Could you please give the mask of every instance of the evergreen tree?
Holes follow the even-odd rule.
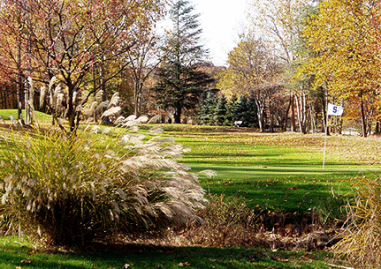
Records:
[[[233,126],[234,122],[234,120],[233,120],[236,109],[237,100],[238,100],[236,95],[233,95],[230,101],[227,106],[227,111],[224,124],[226,126]]]
[[[258,119],[257,106],[255,100],[255,99],[252,95],[248,100],[248,108],[249,114],[248,127],[260,128],[259,127],[259,123]],[[264,111],[264,114],[266,117],[265,113]]]
[[[202,100],[200,105],[198,118],[199,118],[200,123],[205,125],[213,123],[212,122],[215,105],[215,94],[212,92],[204,92],[202,95]]]
[[[248,126],[249,117],[250,117],[248,109],[248,105],[246,96],[242,95],[240,95],[236,106],[235,115],[235,120],[238,121],[242,121],[242,124],[239,126],[246,127]]]
[[[173,107],[175,111],[174,117],[175,123],[180,123],[183,109],[190,109],[195,108],[199,101],[199,98],[205,85],[213,81],[208,74],[199,70],[198,65],[203,60],[207,53],[203,46],[199,44],[200,35],[202,31],[199,27],[198,21],[200,14],[193,14],[194,8],[188,0],[177,0],[171,4],[170,17],[173,27],[166,39],[166,43],[163,49],[166,51],[166,60],[158,70],[158,83],[154,90],[157,100],[163,108]]]
[[[226,117],[227,111],[227,101],[224,95],[221,95],[221,96],[218,100],[216,107],[214,111],[214,124],[218,126],[220,126],[224,125]]]
[[[242,124],[239,126],[246,127],[257,127],[258,125],[257,109],[254,98],[247,98],[246,96],[242,95],[243,96],[239,96],[239,98],[236,102],[232,104],[231,113],[232,123],[234,124],[235,121],[242,121]]]

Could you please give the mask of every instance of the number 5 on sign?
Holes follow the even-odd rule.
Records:
[[[341,116],[343,113],[343,107],[334,105],[332,104],[328,104],[327,116],[328,115]]]

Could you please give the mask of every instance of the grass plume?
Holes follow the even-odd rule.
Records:
[[[189,167],[176,161],[184,149],[178,145],[173,145],[164,140],[157,139],[145,140],[145,136],[134,132],[124,134],[135,138],[126,140],[103,134],[96,135],[86,131],[75,137],[67,137],[58,132],[52,131],[48,133],[37,132],[32,135],[21,134],[14,131],[0,137],[0,142],[6,150],[2,150],[0,177],[0,194],[1,198],[0,213],[2,219],[12,220],[13,226],[8,221],[7,228],[14,227],[14,224],[20,224],[25,232],[37,235],[41,231],[47,243],[71,246],[83,246],[95,239],[101,239],[122,233],[134,238],[147,232],[159,234],[172,225],[183,225],[199,219],[195,213],[195,209],[202,208],[205,202],[204,191],[198,184],[197,176],[188,172]]]

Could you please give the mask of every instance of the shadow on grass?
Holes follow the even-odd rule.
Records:
[[[207,153],[187,153],[181,160],[181,162],[188,164],[192,166],[202,164],[210,166],[208,167],[236,165],[241,166],[263,166],[290,167],[309,167],[318,169],[322,169],[323,165],[323,155],[321,158],[308,154],[302,155],[305,156],[296,158],[293,154],[279,151],[278,153],[270,152],[266,153],[246,152],[220,152],[216,149],[215,152]],[[364,164],[327,161],[325,163],[326,169],[332,169],[335,167],[352,167],[350,168],[357,167],[364,168]]]
[[[58,254],[53,256],[48,254],[41,253],[37,253],[31,249],[25,246],[17,247],[13,246],[11,247],[5,245],[0,247],[0,269],[17,268],[27,269],[38,268],[55,268],[80,269],[84,268],[82,263],[78,263],[77,265],[73,264],[72,265],[73,261],[68,261],[65,255]]]
[[[0,268],[17,268],[30,269],[38,268],[42,269],[47,268],[87,269],[100,268],[204,268],[266,268],[270,267],[277,268],[295,268],[296,264],[300,268],[329,268],[323,260],[327,258],[325,253],[308,254],[308,260],[305,258],[306,254],[302,252],[272,252],[262,250],[231,248],[226,248],[222,249],[216,248],[184,247],[152,247],[136,245],[112,246],[99,246],[94,250],[81,253],[65,254],[56,254],[34,253],[30,250],[13,248],[11,251],[4,246],[0,247],[1,252],[0,257],[1,263]],[[21,263],[22,260],[27,260],[31,263]]]

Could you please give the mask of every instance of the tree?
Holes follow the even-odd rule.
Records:
[[[238,100],[237,96],[234,94],[233,94],[228,102],[227,106],[227,110],[224,125],[231,126],[235,125],[234,124],[234,122],[233,118],[234,112],[236,108]]]
[[[242,123],[240,126],[246,127],[249,126],[250,117],[251,115],[250,111],[247,97],[244,95],[240,95],[242,96],[239,96],[238,100],[235,106],[235,109],[232,111],[233,113],[232,117],[234,121],[242,121]]]
[[[311,0],[279,0],[275,1],[269,0],[251,0],[251,4],[253,8],[249,15],[252,19],[252,31],[256,32],[259,29],[265,33],[268,40],[273,43],[276,49],[277,56],[289,68],[284,68],[282,75],[284,80],[283,83],[287,83],[291,79],[292,67],[298,59],[299,56],[294,49],[297,49],[299,34],[305,25],[299,21],[304,17],[305,10],[310,7]],[[307,110],[300,101],[305,98],[305,89],[298,89],[290,87],[286,87],[289,89],[291,116],[291,127],[292,131],[296,130],[294,111],[295,101],[299,100],[299,103],[297,107],[299,123],[304,123],[307,115],[302,112]],[[301,124],[300,132],[304,133],[304,125]]]
[[[268,0],[251,0],[252,11],[249,13],[252,20],[253,31],[260,29],[265,32],[267,37],[275,44],[278,49],[279,56],[286,62],[289,64],[297,58],[294,52],[294,46],[297,38],[298,38],[297,34],[301,26],[300,24],[295,23],[299,17],[303,7],[307,6],[309,2],[308,0],[280,0],[276,1]]]
[[[208,74],[200,70],[198,64],[206,57],[207,52],[199,42],[202,31],[199,27],[198,19],[201,14],[193,14],[194,8],[189,1],[183,0],[178,0],[173,2],[169,13],[173,28],[168,34],[166,40],[166,45],[164,48],[166,55],[166,59],[157,72],[158,78],[158,84],[153,89],[160,105],[164,108],[172,107],[175,111],[174,116],[175,123],[180,123],[183,109],[190,109],[195,108],[199,101],[200,95],[206,85],[212,81]]]
[[[30,54],[28,58],[28,54],[30,46],[28,30],[31,18],[27,15],[30,9],[28,6],[28,2],[19,0],[2,0],[0,3],[1,4],[0,17],[0,29],[1,33],[0,38],[0,57],[1,75],[17,85],[17,98],[18,120],[24,123],[22,116],[22,111],[23,95],[27,74],[31,67],[30,64]]]
[[[214,92],[210,91],[206,92],[201,93],[201,101],[199,106],[198,117],[199,122],[202,124],[208,125],[209,124],[213,124],[213,113],[215,109],[215,103],[216,97]]]
[[[133,81],[134,83],[133,87],[134,95],[134,113],[137,118],[140,112],[140,102],[142,98],[145,83],[159,65],[161,63],[163,55],[160,55],[160,37],[147,28],[147,29],[138,30],[141,32],[135,34],[138,38],[136,43],[131,50],[127,51],[127,57],[130,64],[129,72],[131,72]]]
[[[255,102],[257,111],[257,117],[259,124],[259,128],[263,133],[265,128],[264,119],[266,104],[267,100],[272,97],[274,92],[272,89],[281,83],[280,76],[281,66],[269,48],[269,44],[262,38],[256,38],[250,35],[246,36],[242,36],[238,45],[229,54],[229,60],[228,58],[229,67],[227,70],[220,73],[221,78],[218,85],[221,89],[223,93],[228,95],[233,93],[237,93],[240,95],[252,96]]]
[[[225,125],[226,120],[227,108],[227,101],[224,95],[222,94],[220,98],[219,98],[213,114],[214,117],[213,117],[215,125],[220,126]]]
[[[381,75],[379,67],[381,63],[379,57],[375,57],[377,53],[377,38],[381,26],[374,25],[377,18],[377,9],[374,1],[362,0],[348,1],[331,0],[320,2],[318,14],[310,19],[304,32],[305,36],[308,40],[307,46],[316,54],[308,60],[301,69],[302,74],[314,74],[314,81],[312,85],[315,88],[321,87],[325,88],[333,100],[344,99],[350,102],[347,112],[351,112],[360,117],[362,122],[363,136],[367,137],[369,122],[377,109],[377,105],[380,101],[378,92],[380,88]]]
[[[162,0],[116,0],[111,2],[107,1],[61,0],[29,0],[28,3],[32,27],[22,28],[30,39],[31,51],[30,60],[33,80],[48,85],[52,78],[56,77],[56,84],[62,84],[63,91],[66,97],[66,114],[69,121],[70,131],[74,131],[78,122],[82,107],[87,101],[90,95],[99,90],[103,90],[103,100],[107,99],[106,83],[112,80],[128,66],[129,61],[121,61],[123,55],[135,45],[141,29],[150,29],[157,18],[156,14],[162,12]],[[2,21],[17,10],[17,1],[9,1],[3,0],[7,2],[2,7]],[[94,78],[90,75],[95,69],[98,74],[100,83],[90,90],[89,86]],[[1,37],[3,41],[15,37],[19,31],[14,32],[9,31]],[[87,96],[83,94],[85,89],[89,89]],[[117,66],[118,68],[107,68]]]
[[[317,54],[307,46],[308,40],[303,33],[306,27],[306,23],[310,18],[318,13],[318,7],[310,5],[312,6],[305,6],[300,13],[300,17],[294,22],[299,25],[297,34],[298,38],[295,43],[294,48],[296,59],[289,65],[288,69],[289,77],[291,78],[285,86],[294,90],[295,94],[293,97],[295,99],[297,107],[297,113],[299,121],[300,129],[302,133],[307,131],[307,114],[308,114],[313,132],[317,129],[317,124],[319,116],[321,116],[321,130],[328,133],[328,128],[324,128],[327,124],[326,108],[328,103],[328,98],[326,90],[324,87],[311,87],[315,77],[314,70],[310,73],[300,73],[301,68],[309,59],[317,56]]]

